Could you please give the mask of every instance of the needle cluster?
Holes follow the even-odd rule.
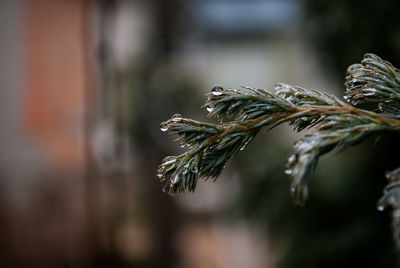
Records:
[[[306,135],[294,145],[293,152],[289,157],[285,173],[292,177],[290,192],[297,204],[304,204],[308,195],[308,185],[314,169],[320,157],[336,148],[344,149],[362,141],[372,134],[388,131],[400,132],[400,71],[388,62],[372,54],[366,54],[360,64],[351,65],[348,69],[345,83],[346,89],[343,100],[321,91],[282,84],[276,85],[273,91],[247,87],[239,89],[225,89],[220,86],[214,86],[208,96],[204,106],[208,112],[208,116],[219,119],[219,124],[205,123],[185,118],[178,114],[160,125],[161,130],[176,135],[182,147],[188,147],[187,151],[179,155],[166,157],[159,167],[157,174],[163,184],[163,190],[171,194],[178,192],[194,191],[199,178],[216,180],[230,159],[247,146],[263,127],[267,131],[278,125],[288,123],[296,131],[313,128],[312,132]],[[384,195],[378,203],[378,209],[383,209],[387,204],[395,208],[394,225],[400,234],[400,169],[387,174],[390,182],[384,191]],[[366,110],[357,107],[368,103],[373,108]],[[400,239],[396,238],[398,244],[400,249]]]

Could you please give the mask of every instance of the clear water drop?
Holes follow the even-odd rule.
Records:
[[[293,174],[293,170],[291,169],[287,169],[283,172],[288,175],[289,175]]]
[[[169,156],[165,157],[162,161],[162,163],[169,162],[167,161],[171,161],[175,162],[176,160],[177,159],[173,156]]]
[[[160,173],[158,173],[157,176],[160,180],[161,179],[163,175]]]
[[[386,207],[382,205],[378,205],[377,208],[378,211],[383,211],[385,208]]]
[[[199,167],[195,166],[193,168],[193,173],[197,173],[196,174],[198,173],[198,168]]]
[[[222,94],[222,92],[214,91],[213,94],[215,96],[223,95]]]
[[[175,175],[171,181],[171,183],[172,185],[177,183],[179,180],[179,176],[177,175]]]
[[[388,180],[391,176],[391,173],[392,172],[388,171],[385,173],[385,176]]]
[[[252,137],[251,137],[249,138],[248,138],[244,144],[240,149],[241,151],[244,150],[251,141],[252,139]]]
[[[210,113],[215,109],[213,107],[209,106],[206,107],[206,108],[209,113]]]
[[[173,157],[173,156],[169,156],[165,158],[162,161],[162,168],[161,166],[160,171],[161,169],[163,170],[168,166],[175,163],[176,162],[176,158]]]
[[[160,130],[164,132],[168,130],[168,126],[167,122],[162,122],[160,125]]]
[[[293,154],[289,156],[288,160],[289,164],[293,164],[296,160],[296,156],[297,155]]]
[[[184,165],[184,169],[183,174],[186,175],[189,171],[189,164],[185,164],[187,165]]]
[[[222,95],[224,90],[221,86],[217,85],[213,87],[211,91],[214,96],[217,96]]]

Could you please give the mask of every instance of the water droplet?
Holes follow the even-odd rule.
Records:
[[[294,172],[293,171],[292,169],[286,169],[284,172],[285,174],[290,175]]]
[[[295,193],[296,192],[296,188],[294,186],[290,188],[290,191],[291,193]]]
[[[297,155],[293,154],[289,156],[288,160],[289,164],[293,164],[296,160],[296,156]]]
[[[218,96],[223,94],[224,89],[220,86],[217,85],[213,87],[211,91],[214,96]]]
[[[179,180],[179,176],[177,175],[175,175],[171,181],[171,184],[176,184]]]
[[[218,96],[223,94],[224,93],[219,91],[215,91],[211,93],[215,96]]]
[[[193,168],[193,173],[197,173],[196,174],[198,173],[198,168],[199,167],[195,166]]]
[[[206,108],[209,113],[210,113],[215,109],[213,107],[209,106],[206,107]]]
[[[383,211],[385,208],[386,207],[382,205],[378,205],[377,208],[378,211]]]
[[[162,122],[160,125],[160,130],[164,132],[168,130],[168,126],[167,122]]]
[[[181,119],[182,117],[182,115],[180,114],[174,114],[172,117],[172,119]]]
[[[391,176],[391,172],[390,171],[386,171],[385,176],[388,180]]]
[[[183,175],[184,173],[184,175],[188,173],[189,169],[189,164],[185,164],[184,167]]]
[[[357,106],[357,102],[355,101],[351,101],[351,104],[355,106],[356,104]]]
[[[176,162],[176,158],[173,157],[173,156],[169,156],[165,158],[162,161],[162,168],[161,166],[160,171],[161,169],[164,170],[166,166],[173,164]]]

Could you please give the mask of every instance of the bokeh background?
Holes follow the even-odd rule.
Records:
[[[393,267],[397,264],[390,231],[390,211],[378,212],[375,205],[385,183],[384,173],[399,166],[399,137],[391,134],[345,151],[322,157],[313,179],[310,198],[305,208],[294,207],[288,193],[290,179],[282,172],[293,143],[300,136],[286,127],[279,127],[266,135],[262,134],[230,163],[217,182],[199,183],[195,193],[171,197],[163,193],[155,173],[164,156],[183,152],[173,138],[159,131],[159,124],[177,113],[200,120],[209,120],[202,105],[206,94],[214,84],[235,88],[241,85],[271,89],[279,82],[320,89],[341,96],[347,66],[360,61],[366,52],[372,52],[400,67],[400,23],[398,19],[399,1],[291,0],[97,0],[0,0],[0,267],[180,267],[185,268],[268,267]]]

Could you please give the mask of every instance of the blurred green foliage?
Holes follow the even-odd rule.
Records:
[[[342,84],[346,70],[349,65],[360,61],[364,53],[370,52],[378,55],[382,58],[389,60],[395,66],[400,66],[400,55],[399,51],[400,43],[400,30],[398,18],[398,11],[400,7],[400,2],[395,0],[386,0],[378,2],[371,0],[360,1],[332,0],[305,0],[304,11],[305,13],[303,33],[306,36],[309,47],[317,52],[323,66],[325,66],[329,76],[335,78]]]
[[[397,163],[395,158],[377,162],[376,158],[386,159],[387,154],[394,153],[400,144],[390,142],[397,137],[391,136],[373,147],[372,140],[364,146],[359,146],[339,155],[335,154],[322,158],[311,183],[310,197],[305,207],[301,208],[294,205],[288,193],[289,179],[283,176],[283,168],[289,149],[284,150],[272,140],[265,142],[259,141],[247,150],[252,154],[243,154],[239,162],[243,164],[241,177],[246,176],[249,180],[242,182],[246,185],[238,202],[246,216],[251,216],[263,226],[267,227],[266,231],[269,241],[282,241],[285,246],[278,267],[350,267],[354,266],[373,267],[392,267],[395,263],[394,245],[392,240],[390,226],[390,215],[387,210],[383,213],[376,210],[376,202],[379,198],[386,179],[382,175],[384,170],[395,167]],[[269,148],[264,150],[255,148]]]

